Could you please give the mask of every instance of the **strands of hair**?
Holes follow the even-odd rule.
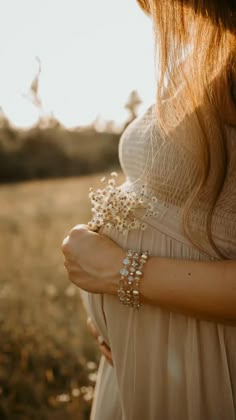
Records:
[[[230,125],[236,128],[236,106],[231,93],[235,91],[236,71],[236,1],[230,0],[137,0],[142,9],[152,17],[156,46],[157,96],[157,114],[158,124],[163,135],[170,141],[175,141],[192,152],[195,157],[198,169],[197,173],[191,174],[195,179],[195,185],[184,204],[183,226],[186,236],[200,249],[204,249],[201,241],[197,240],[198,235],[193,222],[194,214],[202,209],[201,215],[202,219],[200,224],[205,226],[206,238],[219,257],[227,258],[216,245],[212,236],[212,225],[217,207],[226,179],[229,159],[227,147],[226,125]],[[179,138],[175,133],[184,123],[188,123],[188,131]],[[176,188],[176,194],[172,195],[173,204],[179,205],[181,201],[180,196],[181,192]],[[164,200],[163,183],[160,188]]]

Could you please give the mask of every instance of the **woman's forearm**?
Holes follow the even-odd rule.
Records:
[[[164,308],[168,310],[191,315],[195,317],[236,323],[236,260],[232,261],[225,260],[219,261],[197,261],[154,257],[150,257],[143,269],[143,278],[140,282],[140,288],[141,300]],[[65,258],[65,266],[68,272],[70,280],[83,290],[92,293],[101,293],[116,294],[119,286],[121,264],[126,255],[126,251],[111,239],[106,236],[93,232],[85,225],[77,225],[63,241],[62,248]]]
[[[144,273],[144,277],[140,284],[140,291],[143,302],[159,305],[169,310],[192,315],[196,317],[213,319],[223,321],[236,322],[236,261],[229,261],[225,260],[204,262],[165,258],[151,257],[145,267]]]

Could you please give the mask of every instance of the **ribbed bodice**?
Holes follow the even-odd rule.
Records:
[[[148,195],[160,197],[157,203],[158,216],[147,221],[155,228],[155,224],[171,225],[175,232],[185,240],[181,222],[182,218],[183,204],[194,186],[198,172],[197,160],[191,152],[178,141],[163,139],[158,128],[154,105],[147,110],[144,115],[138,118],[126,129],[121,138],[119,146],[119,155],[121,166],[127,179],[122,188],[139,193],[143,184],[145,184]],[[227,177],[224,187],[214,212],[212,227],[213,237],[218,247],[231,259],[236,258],[236,130],[228,126],[226,128],[228,153],[229,157]],[[181,127],[172,136],[187,135],[194,135],[186,128]],[[201,214],[195,212],[193,220],[199,228],[200,236],[202,219]],[[214,251],[207,241],[203,247],[210,256],[218,258]]]

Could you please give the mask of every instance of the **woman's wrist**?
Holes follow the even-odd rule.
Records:
[[[117,251],[117,253],[114,262],[115,272],[116,274],[110,278],[109,285],[107,289],[107,293],[112,295],[116,295],[117,297],[117,292],[119,288],[119,285],[121,276],[120,271],[122,267],[123,260],[126,258],[127,252],[128,251],[126,251],[120,247]],[[140,297],[140,301],[144,303],[150,303],[152,300],[150,296],[149,295],[149,288],[147,282],[147,280],[149,276],[149,270],[150,270],[153,263],[153,261],[154,257],[149,257],[145,265],[142,278],[141,277],[139,287]],[[155,257],[155,268],[156,266],[156,259]],[[158,270],[158,275],[159,277],[160,273]]]
[[[122,266],[122,262],[124,259],[126,255],[126,251],[122,248],[120,246],[117,250],[116,256],[114,262],[114,272],[115,272],[114,276],[111,277],[110,281],[108,294],[117,295],[117,291],[119,286],[120,276],[120,270]]]
[[[111,277],[109,282],[109,286],[107,289],[107,293],[113,295],[117,295],[117,293],[121,276],[120,271],[122,267],[122,263],[123,261],[126,257],[127,251],[120,247],[118,247],[114,262],[115,274]],[[146,283],[148,276],[149,268],[152,264],[153,261],[152,261],[154,257],[149,257],[148,261],[146,262],[145,267],[143,272],[143,276],[140,282],[139,290],[140,292],[140,298],[141,302],[147,302],[145,303],[151,302],[151,300],[148,293],[149,289],[146,284]]]
[[[122,258],[119,263],[120,264],[119,268],[118,278],[117,275],[113,277],[112,288],[112,294],[116,293],[118,298],[122,304],[137,309],[141,306],[142,302],[140,298],[141,297],[140,290],[140,284],[143,280],[144,268],[148,260],[150,255],[149,251],[140,251],[130,249],[121,252]]]

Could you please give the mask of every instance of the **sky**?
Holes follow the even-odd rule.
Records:
[[[155,101],[155,82],[153,37],[151,20],[140,10],[135,0],[0,0],[0,106],[13,124],[19,127],[28,127],[37,122],[39,115],[53,115],[63,124],[68,127],[90,124],[98,115],[107,120],[115,120],[118,124],[128,118],[124,106],[131,91],[137,90],[143,102],[140,108],[140,113]],[[41,63],[41,72],[39,82],[39,94],[42,104],[41,112],[32,102],[29,93],[31,84],[38,70],[38,57]]]

